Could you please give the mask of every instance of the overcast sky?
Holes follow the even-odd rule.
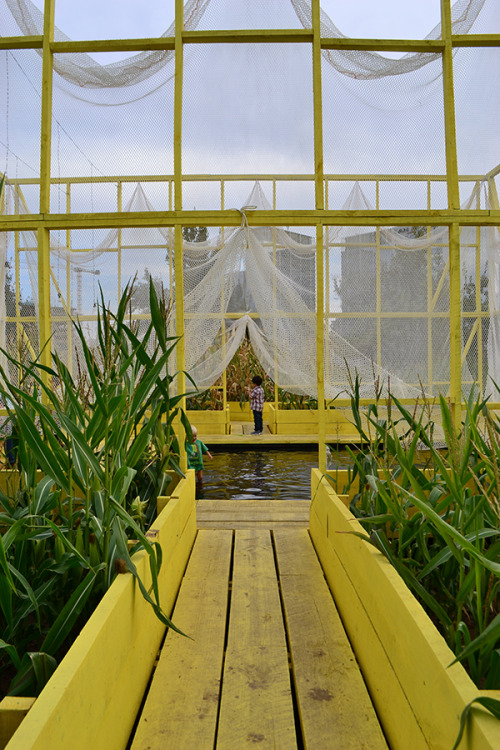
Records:
[[[57,26],[72,39],[117,38],[159,36],[168,28],[174,19],[175,0],[93,0],[80,3],[73,0],[56,0],[55,21]],[[393,38],[424,38],[440,20],[440,0],[420,0],[413,2],[402,0],[342,0],[323,0],[321,6],[344,35],[354,37]],[[251,6],[256,12],[263,12],[263,6],[281,6],[284,0],[267,0],[263,5],[261,0],[244,0],[242,5]],[[235,11],[236,0],[224,0],[229,10],[233,12],[232,19],[245,21],[245,11]],[[35,4],[43,10],[43,0],[34,0]]]

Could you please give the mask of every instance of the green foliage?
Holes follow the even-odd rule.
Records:
[[[500,503],[500,423],[489,411],[484,401],[470,398],[461,425],[455,425],[451,406],[441,397],[438,410],[447,446],[446,452],[436,449],[434,442],[437,421],[431,408],[422,407],[411,413],[396,399],[391,399],[386,408],[377,403],[370,406],[363,418],[359,401],[359,383],[356,379],[351,405],[355,422],[365,443],[364,447],[351,452],[355,465],[349,482],[359,481],[359,490],[353,498],[350,508],[369,535],[369,541],[384,553],[425,608],[456,655],[456,659],[462,662],[479,688],[500,689]]]
[[[208,238],[208,230],[206,226],[197,226],[189,227],[185,226],[187,227],[183,227],[182,232],[184,241],[192,243],[197,242],[206,242]]]
[[[0,495],[0,666],[4,669],[9,662],[16,673],[10,685],[10,694],[37,694],[50,676],[74,634],[89,615],[118,572],[130,571],[136,578],[141,591],[163,623],[176,629],[160,607],[157,575],[161,565],[161,548],[147,539],[145,529],[154,515],[157,498],[168,480],[167,470],[179,472],[178,445],[172,422],[178,414],[188,429],[189,425],[180,407],[181,395],[172,397],[169,364],[178,340],[166,336],[167,307],[150,282],[151,323],[141,341],[125,319],[133,288],[127,286],[115,315],[107,309],[102,298],[97,321],[97,349],[91,350],[80,322],[74,323],[81,355],[87,366],[87,375],[76,382],[65,364],[53,353],[51,368],[38,362],[25,364],[4,353],[17,376],[12,382],[3,370],[0,391],[18,438],[17,464],[12,470],[17,476],[17,492]],[[152,582],[151,590],[147,590],[138,575],[128,549],[128,536],[148,553]]]
[[[226,371],[226,380],[227,400],[242,404],[249,399],[249,390],[253,387],[252,378],[256,375],[262,376],[263,386],[267,400],[274,400],[274,383],[271,378],[264,370],[254,352],[249,339],[244,338],[238,350],[229,364]],[[220,378],[213,387],[188,399],[187,408],[193,410],[223,410],[223,379]],[[278,387],[278,395],[279,409],[318,409],[317,400],[307,396],[294,394]]]

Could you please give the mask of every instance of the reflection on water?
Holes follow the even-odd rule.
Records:
[[[267,449],[229,452],[219,452],[211,448],[214,460],[205,459],[203,490],[197,494],[200,498],[211,499],[230,499],[297,500],[310,499],[311,469],[318,467],[318,454],[316,450],[279,450]],[[329,457],[328,468],[341,468],[350,464],[347,452],[341,451]]]

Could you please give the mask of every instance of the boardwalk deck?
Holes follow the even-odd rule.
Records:
[[[254,528],[238,529],[200,529],[172,618],[190,639],[169,630],[133,740],[131,750],[158,750],[162,748],[235,750],[256,744],[260,747],[359,750],[387,747],[364,683],[331,596],[306,528]]]
[[[267,501],[260,499],[252,500],[219,500],[199,499],[197,503],[197,528],[213,529],[222,528],[230,529],[261,528],[273,529],[278,528],[289,527],[307,528],[309,518],[310,500],[277,500]]]

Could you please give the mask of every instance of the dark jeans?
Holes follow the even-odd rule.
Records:
[[[262,420],[263,413],[262,411],[252,410],[253,411],[254,421],[254,427],[256,432],[262,432],[263,430],[263,418]]]

